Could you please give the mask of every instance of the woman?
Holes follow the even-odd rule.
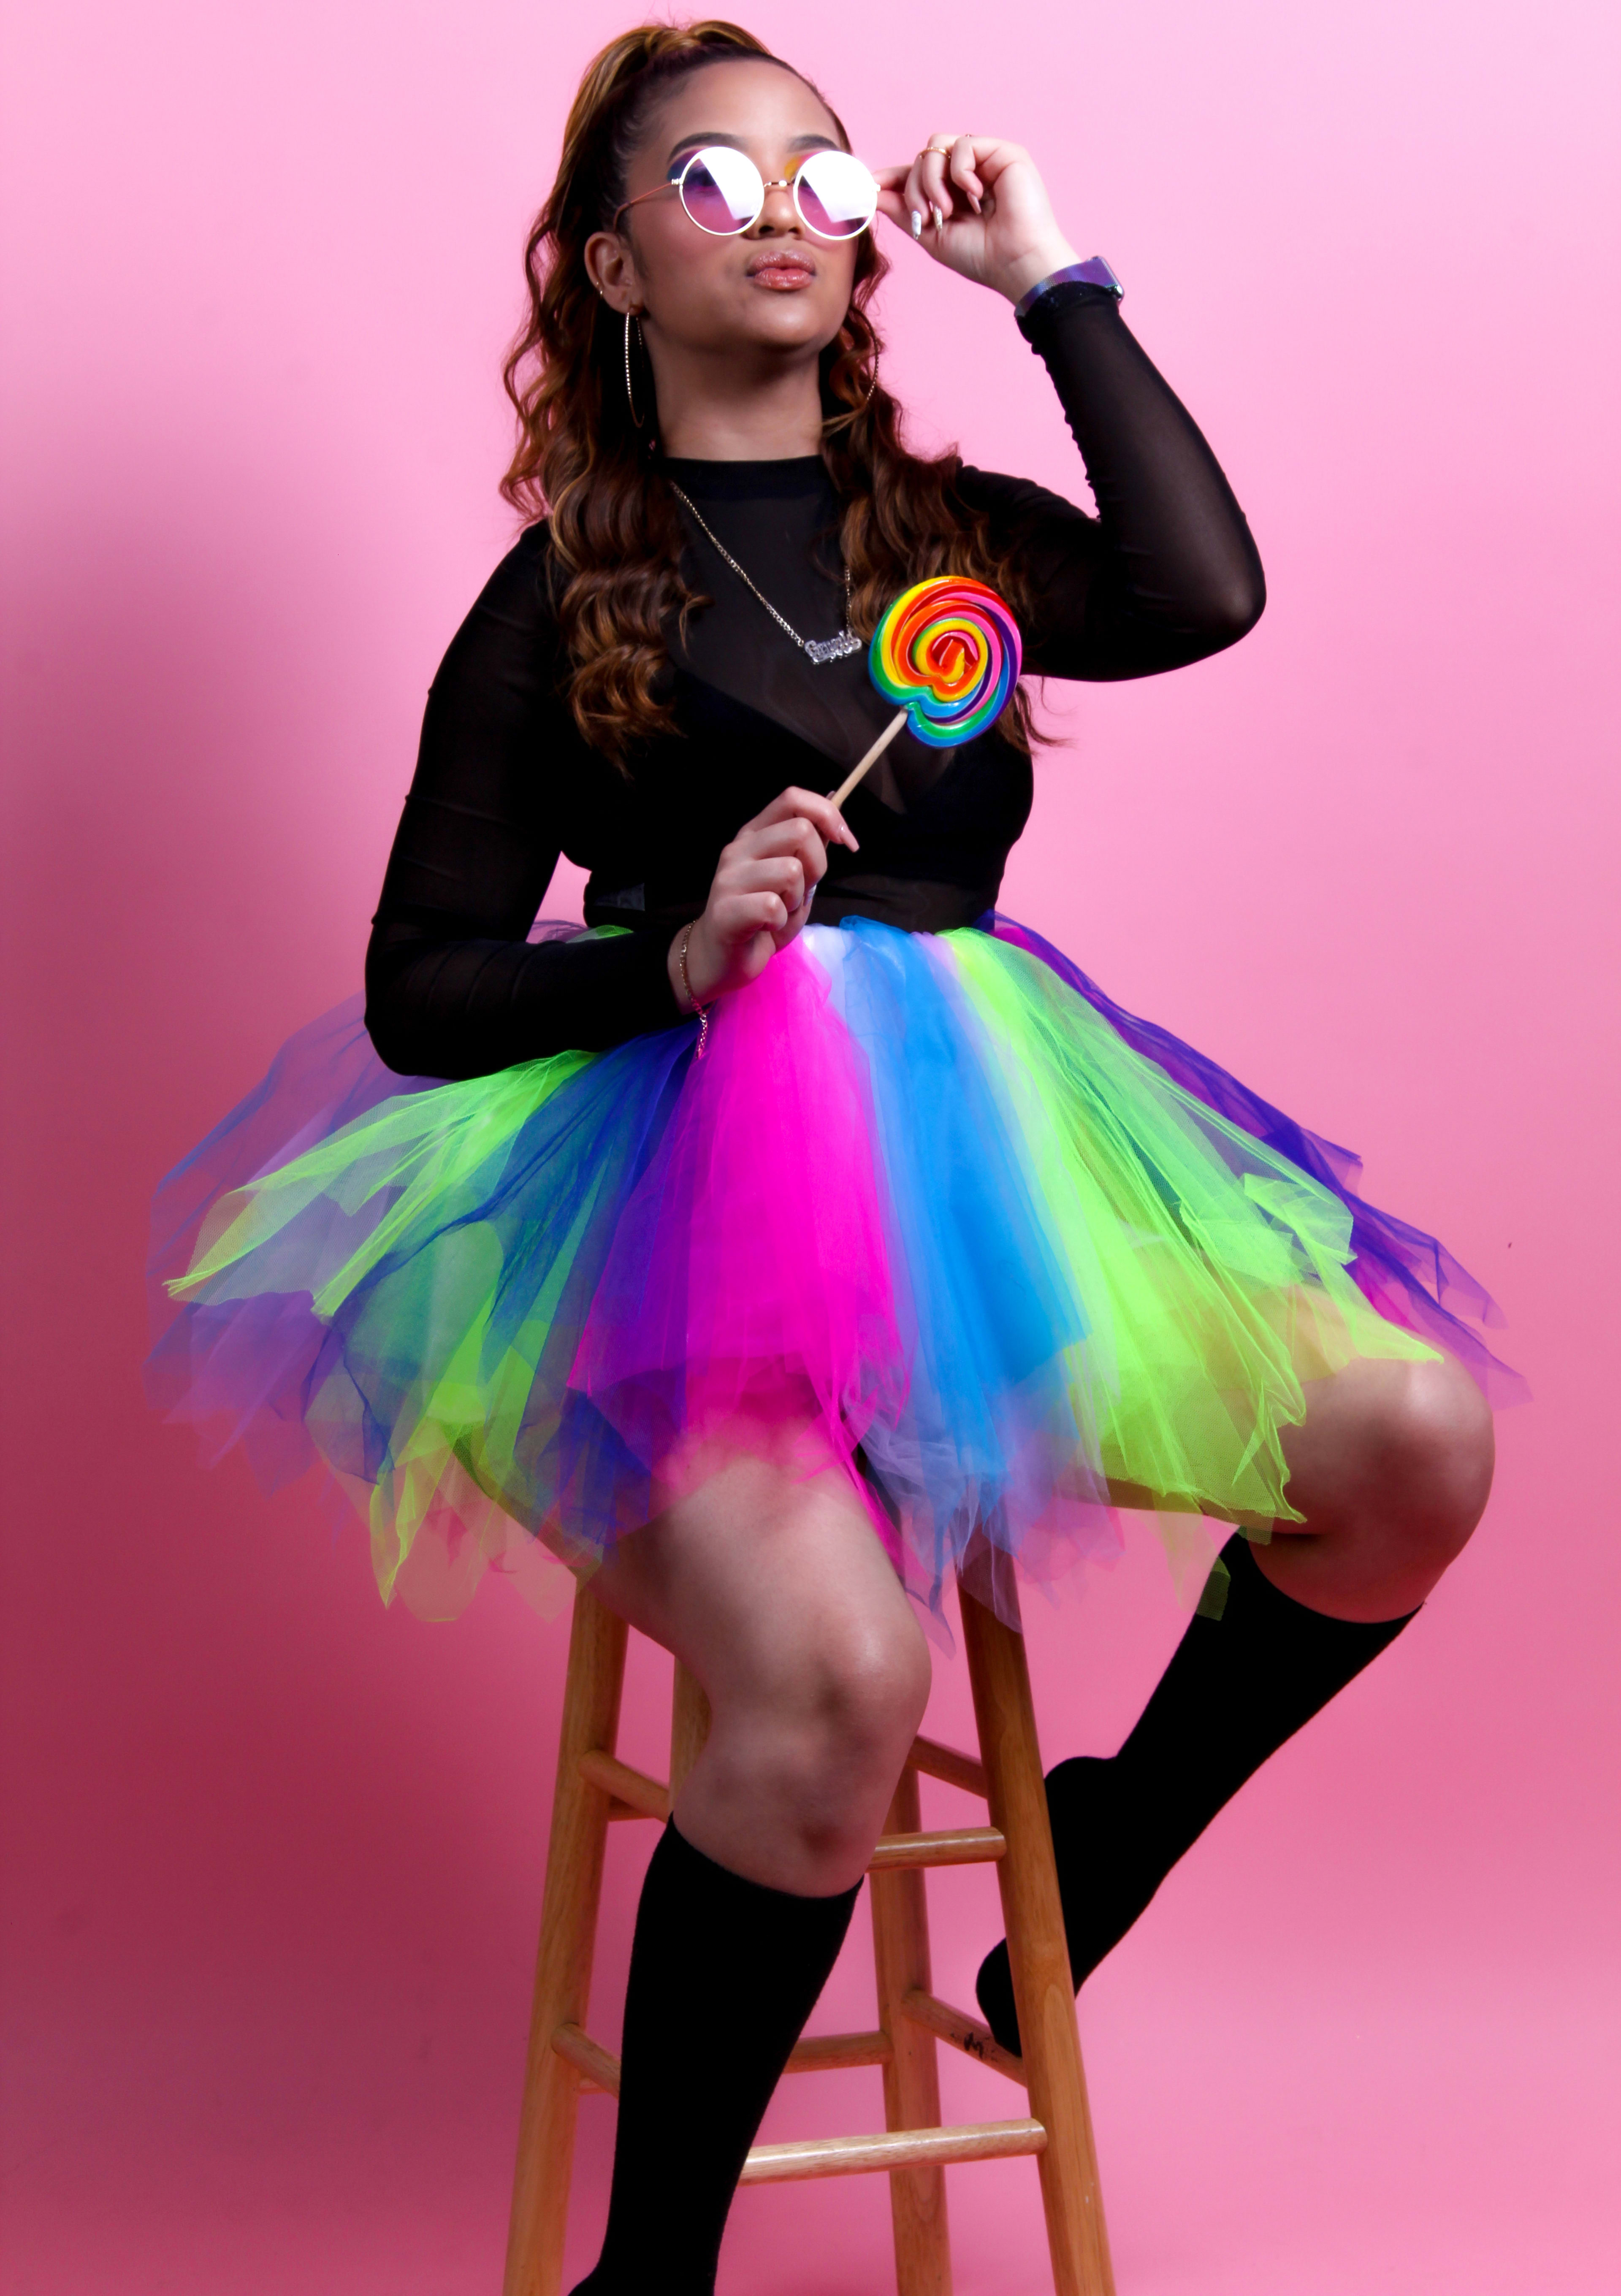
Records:
[[[709,1693],[713,1727],[649,1868],[635,1933],[610,2225],[588,2290],[709,2290],[736,2177],[779,2072],[832,1964],[929,1686],[920,1616],[955,1565],[995,1601],[1012,1557],[1041,1570],[1112,1542],[1111,1504],[1154,1501],[1239,1524],[1205,1610],[1118,1756],[1061,1764],[1049,1783],[1075,1980],[1084,1978],[1241,1780],[1400,1631],[1472,1531],[1491,1480],[1490,1356],[1420,1280],[1485,1308],[1439,1246],[1347,1193],[1348,1163],[1175,1040],[1124,1015],[1050,948],[990,913],[1033,795],[1027,702],[959,750],[900,739],[841,815],[824,795],[887,720],[857,641],[909,583],[945,570],[990,581],[1013,605],[1035,674],[1119,679],[1183,667],[1239,639],[1263,608],[1261,566],[1209,447],[1124,327],[1113,275],[1062,236],[1029,155],[996,137],[941,134],[870,183],[818,92],[735,26],[636,30],[590,67],[529,253],[532,316],[507,368],[521,436],[505,492],[531,521],[457,635],[437,678],[368,955],[366,1024],[388,1075],[329,1029],[297,1040],[265,1089],[168,1183],[161,1269],[183,1310],[153,1360],[159,1390],[193,1416],[223,1408],[277,1470],[317,1450],[369,1513],[386,1593],[438,1530],[463,1575],[516,1523],[582,1570],[607,1604],[688,1663]],[[1088,467],[1097,520],[1026,483],[907,454],[876,366],[875,207],[933,258],[1006,304],[1049,372]],[[587,933],[526,939],[561,850],[590,870]],[[992,2029],[1018,2046],[1003,1948],[979,1982]],[[694,2013],[726,2032],[723,2077],[681,2046]]]

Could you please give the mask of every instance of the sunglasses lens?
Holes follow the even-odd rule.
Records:
[[[719,235],[731,235],[749,228],[759,214],[763,201],[763,181],[757,168],[745,153],[724,147],[707,147],[692,157],[680,178],[680,196],[687,215],[702,230]]]
[[[809,229],[819,235],[835,240],[853,238],[871,224],[876,209],[878,186],[863,163],[846,152],[830,150],[814,152],[802,163],[794,179],[794,198],[801,217]]]

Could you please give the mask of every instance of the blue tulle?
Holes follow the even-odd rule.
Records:
[[[890,1192],[893,1266],[906,1271],[905,1332],[911,1351],[910,1387],[899,1421],[869,1428],[862,1446],[872,1484],[908,1525],[913,1552],[927,1558],[933,1595],[977,1524],[992,1546],[1017,1546],[1022,1530],[1049,1513],[1057,1488],[1107,1506],[1091,1431],[1084,1422],[1078,1349],[1088,1320],[1049,1244],[1015,1125],[999,1101],[984,1056],[983,1025],[931,939],[852,917],[834,934],[817,932],[814,946],[832,980],[834,1004],[862,1054],[871,1082],[873,1133]]]

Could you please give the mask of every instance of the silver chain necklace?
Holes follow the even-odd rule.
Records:
[[[745,570],[714,534],[695,504],[679,486],[670,480],[671,490],[685,506],[723,561],[736,573],[781,629],[813,664],[821,665],[861,651],[865,643],[847,627],[852,586],[848,566],[843,567],[845,599],[845,626],[834,639],[805,640],[770,603]]]

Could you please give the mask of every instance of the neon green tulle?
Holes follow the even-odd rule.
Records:
[[[1011,1133],[1021,1141],[1046,1230],[1090,1320],[1076,1367],[1112,1494],[1120,1503],[1211,1514],[1256,1529],[1301,1518],[1287,1499],[1281,1429],[1304,1416],[1304,1382],[1329,1376],[1357,1357],[1433,1360],[1437,1351],[1375,1313],[1345,1270],[1351,1253],[1349,1214],[1337,1198],[1171,1082],[1127,1047],[1105,1021],[1036,959],[977,931],[943,937],[983,1030],[980,1055],[999,1080]]]

